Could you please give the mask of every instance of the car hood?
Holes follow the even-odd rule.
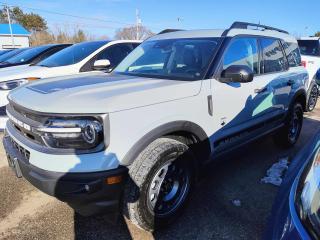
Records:
[[[9,99],[17,104],[29,109],[40,112],[53,113],[105,113],[118,111],[160,103],[193,96],[198,94],[201,88],[201,81],[182,81],[136,77],[116,74],[97,73],[93,74],[87,74],[59,77],[38,81],[24,86],[12,91],[9,95]]]
[[[25,78],[32,77],[37,77],[39,78],[44,77],[45,73],[48,71],[47,68],[39,66],[21,65],[20,66],[16,66],[4,68],[0,69],[0,82],[2,82],[12,80]]]

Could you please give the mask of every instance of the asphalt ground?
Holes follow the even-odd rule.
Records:
[[[225,157],[221,163],[209,169],[207,175],[196,186],[189,203],[182,216],[167,228],[158,231],[152,234],[139,229],[122,217],[109,216],[91,217],[82,217],[75,213],[68,205],[40,192],[23,179],[17,179],[8,167],[2,145],[0,151],[0,239],[43,239],[47,240],[56,239],[172,239],[261,239],[264,232],[278,187],[260,182],[269,167],[283,157],[292,158],[320,128],[320,103],[314,112],[306,114],[303,129],[299,140],[296,146],[289,150],[280,149],[274,144],[271,137],[267,137],[245,147],[229,156]],[[232,200],[240,200],[241,206],[235,206]]]

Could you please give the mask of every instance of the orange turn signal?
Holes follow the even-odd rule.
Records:
[[[25,79],[31,81],[32,81],[40,79],[41,78],[35,77],[29,77]]]
[[[120,183],[122,181],[122,177],[121,175],[119,176],[115,176],[109,177],[105,179],[105,183],[109,185]]]

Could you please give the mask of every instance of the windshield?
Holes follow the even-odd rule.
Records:
[[[52,67],[65,66],[75,64],[81,61],[95,51],[107,43],[107,41],[98,41],[94,42],[85,42],[73,45],[64,49],[42,61],[35,65],[41,66],[50,67]]]
[[[189,39],[174,39],[147,41],[140,45],[122,61],[114,71],[115,73],[155,78],[159,78],[179,80],[197,80],[202,79],[208,67],[209,63],[218,44],[221,38],[193,38]]]
[[[20,53],[25,50],[27,49],[25,48],[21,48],[19,49],[15,49],[11,51],[5,53],[0,56],[0,62],[6,61],[8,59]]]
[[[22,63],[27,62],[38,56],[41,53],[51,47],[47,45],[46,46],[42,46],[30,48],[8,59],[6,62],[11,63]]]
[[[13,50],[10,49],[8,50],[0,50],[0,55],[2,55],[11,51]]]
[[[298,42],[301,54],[304,55],[318,56],[320,55],[319,50],[319,41],[317,40],[298,40]]]

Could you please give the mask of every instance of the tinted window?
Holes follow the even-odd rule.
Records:
[[[132,51],[132,47],[131,44],[118,44],[113,46],[112,46],[104,50],[97,56],[97,60],[103,59],[107,59],[110,61],[111,65],[111,67],[115,67],[116,66]]]
[[[261,38],[261,45],[263,53],[263,65],[264,73],[269,73],[283,71],[286,69],[286,61],[284,56],[280,45],[278,40],[272,39],[263,38],[262,40]]]
[[[40,62],[36,65],[51,67],[65,66],[77,63],[81,61],[88,56],[101,47],[107,43],[106,41],[97,41],[95,42],[85,42],[76,44],[72,46],[66,48],[62,50]]]
[[[297,43],[293,43],[283,42],[283,47],[284,47],[287,58],[288,59],[289,67],[296,67],[301,65],[301,57],[299,48]]]
[[[34,47],[26,50],[14,56],[7,60],[7,62],[12,63],[20,63],[27,62],[30,60],[31,60],[40,54],[44,51],[50,48],[50,46],[40,46],[38,47]]]
[[[13,50],[0,50],[0,56],[11,51]]]
[[[232,42],[228,48],[223,58],[223,71],[227,68],[232,65],[241,65],[248,66],[254,73],[258,74],[259,72],[259,58],[258,53],[257,40],[254,38],[237,38],[232,41]]]
[[[298,40],[299,48],[300,46],[300,51],[302,55],[306,55],[319,56],[319,41],[317,40]]]
[[[154,40],[145,41],[129,54],[118,66],[114,71],[117,73],[155,78],[191,80],[198,80],[203,78],[213,54],[221,38],[191,38],[189,39],[176,39]]]
[[[32,61],[32,64],[36,64],[41,61],[43,61],[45,59],[67,47],[67,45],[61,45],[63,46],[58,46],[50,50],[49,50],[43,54],[39,56],[39,57]]]
[[[0,56],[0,62],[6,61],[8,59],[20,53],[25,50],[27,49],[23,48],[20,48],[22,49],[16,49],[5,53]]]

